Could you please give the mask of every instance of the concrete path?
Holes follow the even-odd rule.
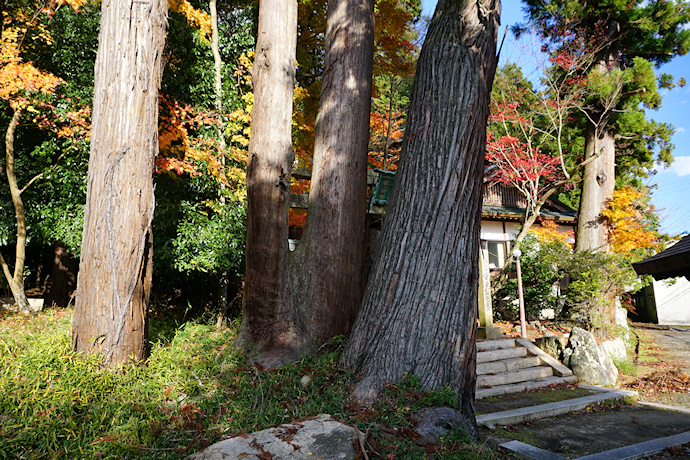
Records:
[[[654,454],[668,447],[690,443],[690,414],[681,410],[670,410],[641,404],[617,408],[582,412],[534,421],[527,424],[515,425],[489,432],[481,430],[482,435],[488,436],[489,441],[526,458],[539,459],[611,459],[640,458]],[[681,458],[688,458],[690,451],[682,453]]]
[[[506,418],[508,426],[501,428],[501,423],[493,420],[499,415],[486,414],[478,417],[478,421],[490,422],[484,425],[495,427],[494,431],[482,428],[482,435],[493,443],[498,444],[508,452],[532,459],[586,459],[593,460],[646,458],[660,452],[669,447],[677,446],[674,455],[666,454],[676,458],[690,458],[690,409],[650,403],[640,402],[634,405],[603,409],[589,409],[585,411],[520,424],[518,419],[511,420]],[[663,357],[676,365],[690,375],[690,326],[663,326],[638,323],[634,326],[653,340],[654,346],[664,350]],[[533,407],[505,412],[534,412]],[[549,403],[545,409],[550,409],[560,403]],[[587,396],[580,398],[583,402],[586,398],[595,399],[597,397]],[[505,416],[517,414],[505,413]]]
[[[635,328],[640,329],[652,336],[653,340],[657,346],[668,351],[671,356],[676,360],[684,363],[684,369],[686,373],[690,374],[690,326],[667,326],[643,323],[635,323]]]

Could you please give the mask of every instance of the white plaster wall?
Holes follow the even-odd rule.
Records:
[[[653,285],[658,321],[659,325],[690,325],[690,282],[684,277],[676,278],[676,282],[670,286],[666,280],[658,281],[654,280]]]
[[[504,222],[481,220],[481,230],[480,239],[490,241],[512,241],[518,232],[518,224],[511,222],[502,223]],[[505,226],[505,233],[504,230],[504,224]]]

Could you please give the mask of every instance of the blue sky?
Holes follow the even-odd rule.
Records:
[[[690,231],[690,83],[683,88],[676,87],[672,90],[663,92],[663,104],[660,110],[648,110],[648,118],[674,125],[677,128],[672,140],[675,145],[674,155],[675,161],[669,169],[664,170],[660,168],[657,173],[648,180],[647,184],[655,187],[652,194],[652,201],[661,217],[662,231],[674,235]],[[540,45],[528,39],[517,41],[508,32],[501,53],[500,65],[510,62],[521,66],[526,77],[537,77],[536,62],[544,57],[539,56]],[[523,20],[522,2],[518,0],[504,0],[500,32],[498,39],[500,44],[505,28]],[[658,73],[668,73],[674,75],[676,82],[681,76],[690,82],[690,55],[674,58],[676,59],[658,69]],[[431,16],[437,0],[423,0],[423,14]]]

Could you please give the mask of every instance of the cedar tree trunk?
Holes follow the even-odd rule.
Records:
[[[607,224],[601,213],[613,197],[615,185],[615,142],[613,134],[606,129],[597,130],[593,123],[588,123],[586,128],[585,147],[586,158],[597,157],[585,166],[579,210],[578,221],[576,250],[609,251],[609,233]]]
[[[351,396],[357,401],[370,402],[376,399],[383,384],[398,381],[406,371],[418,376],[423,389],[428,390],[447,385],[459,393],[462,413],[474,422],[473,404],[476,376],[476,332],[480,212],[482,197],[482,176],[490,93],[496,66],[496,37],[500,12],[500,0],[461,1],[441,0],[438,4],[419,58],[399,169],[381,236],[381,242],[374,268],[367,285],[362,307],[342,359],[344,365],[354,367],[362,377]]]
[[[319,110],[316,122],[314,161],[309,198],[309,210],[304,234],[291,262],[292,297],[302,334],[307,338],[307,347],[312,350],[335,336],[349,334],[361,301],[364,279],[366,196],[366,176],[372,77],[374,33],[373,0],[329,0],[326,36],[326,54]]]
[[[253,344],[260,353],[270,351],[279,355],[289,354],[297,348],[298,335],[294,331],[288,285],[288,213],[291,171],[294,154],[291,139],[292,110],[295,75],[297,24],[297,0],[261,0],[259,8],[259,24],[255,60],[252,71],[254,97],[247,177],[247,193],[248,205],[246,266],[242,340]]]
[[[72,345],[76,351],[101,354],[105,365],[114,366],[129,359],[140,360],[145,358],[146,332],[146,308],[150,293],[152,261],[152,221],[154,213],[153,175],[155,158],[158,152],[158,96],[163,66],[163,55],[167,26],[167,0],[103,0],[98,53],[95,68],[94,104],[83,239],[72,335]]]

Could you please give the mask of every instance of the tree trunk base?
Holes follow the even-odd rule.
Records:
[[[22,314],[26,316],[42,311],[42,305],[38,305],[32,306],[25,294],[25,293],[22,289],[21,292],[13,292],[13,297],[8,297],[0,299],[0,302],[3,309],[20,312]]]

